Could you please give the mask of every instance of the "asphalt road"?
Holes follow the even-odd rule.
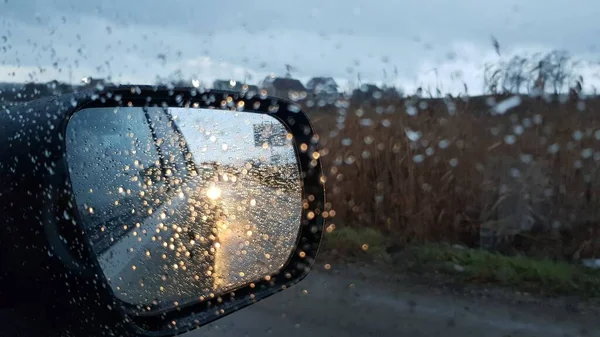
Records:
[[[535,337],[600,336],[600,318],[596,316],[576,314],[561,308],[550,308],[542,305],[524,304],[519,305],[434,292],[422,286],[410,286],[395,282],[384,281],[380,271],[342,269],[338,272],[335,266],[329,271],[322,271],[322,261],[319,265],[320,270],[314,271],[296,286],[182,336],[226,337],[281,336],[292,337],[359,336],[396,337],[400,336],[495,337]]]

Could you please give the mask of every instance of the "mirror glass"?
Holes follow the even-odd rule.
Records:
[[[149,310],[215,296],[250,282],[256,281],[276,272],[284,266],[296,246],[301,222],[302,200],[299,169],[292,136],[279,121],[270,115],[210,109],[121,107],[117,108],[91,108],[75,112],[67,126],[67,160],[79,218],[115,294],[128,303],[145,306]]]

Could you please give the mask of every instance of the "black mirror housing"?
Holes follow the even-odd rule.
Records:
[[[318,140],[307,116],[297,104],[268,96],[248,96],[238,92],[154,86],[135,86],[127,85],[87,91],[2,107],[0,134],[2,142],[0,213],[4,222],[0,230],[0,256],[3,273],[0,277],[0,295],[5,306],[18,306],[35,318],[44,321],[58,333],[70,332],[74,335],[161,336],[174,336],[201,326],[265,298],[302,280],[310,270],[317,255],[324,228],[325,194],[321,164],[317,154]],[[183,304],[175,308],[149,312],[144,308],[127,305],[115,297],[105,278],[81,225],[76,211],[66,163],[65,135],[67,122],[78,110],[94,107],[126,107],[191,107],[243,111],[248,113],[269,114],[281,122],[294,137],[298,167],[301,173],[303,209],[299,239],[292,255],[281,271],[264,279],[238,288],[224,295]]]

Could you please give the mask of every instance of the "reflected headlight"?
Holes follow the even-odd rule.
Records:
[[[222,192],[221,189],[215,186],[213,186],[209,188],[206,193],[208,198],[212,200],[215,200],[221,197]]]

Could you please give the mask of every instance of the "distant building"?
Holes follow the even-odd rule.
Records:
[[[352,99],[365,100],[370,100],[380,98],[383,96],[383,90],[377,86],[373,84],[362,84],[359,88],[354,90],[352,94]]]
[[[251,95],[255,95],[259,93],[260,88],[259,90],[258,86],[254,85],[245,84],[239,81],[231,80],[214,80],[212,89],[221,90],[237,91],[247,93]]]
[[[241,90],[242,88],[242,82],[233,80],[215,80],[213,83],[213,89],[220,90]]]
[[[304,99],[307,97],[307,90],[303,84],[299,80],[287,77],[283,77],[267,76],[262,83],[262,89],[265,89],[269,95],[291,100],[296,101]]]
[[[90,77],[86,77],[81,80],[82,84],[82,87],[87,88],[95,87],[99,89],[100,90],[105,86],[109,85],[111,84],[104,79],[97,79]]]
[[[307,82],[306,89],[310,95],[317,99],[323,99],[329,101],[336,100],[339,96],[338,90],[339,86],[332,77],[315,77]]]
[[[57,81],[58,80],[53,80],[51,81],[46,83],[46,87],[50,95],[59,95],[71,92],[73,91],[73,86],[70,84],[65,83]]]

